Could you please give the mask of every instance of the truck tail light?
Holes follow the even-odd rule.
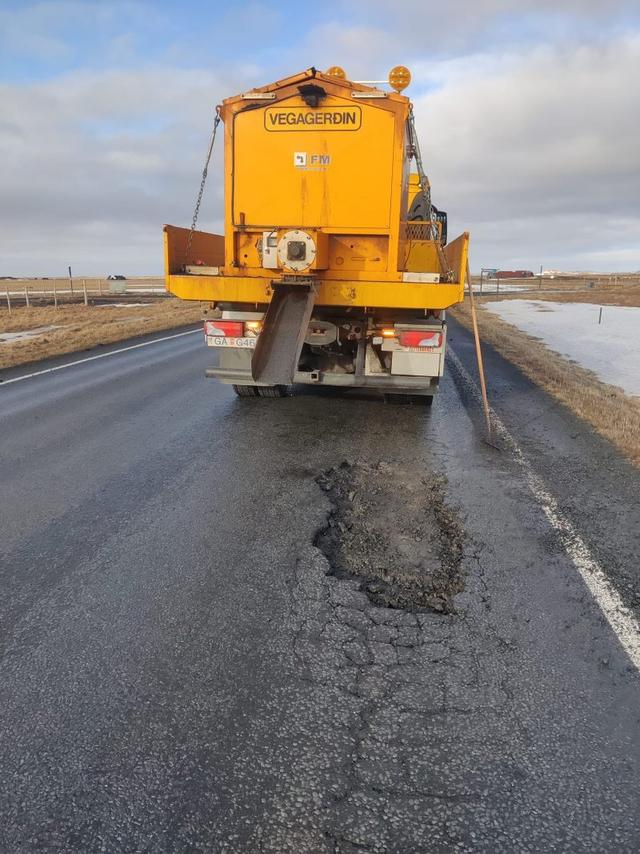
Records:
[[[258,336],[262,328],[262,321],[246,321],[244,324],[245,331],[245,335],[254,336]]]
[[[434,331],[419,331],[412,330],[400,332],[399,339],[400,346],[432,349],[441,347],[442,341],[442,333]]]
[[[204,324],[204,331],[206,336],[233,337],[243,337],[243,322],[234,321],[206,320]]]

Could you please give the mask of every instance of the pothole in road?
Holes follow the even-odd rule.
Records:
[[[442,612],[452,611],[452,599],[464,587],[462,565],[465,535],[456,511],[446,502],[446,479],[437,473],[421,472],[404,464],[381,462],[376,465],[345,462],[317,477],[317,482],[328,494],[334,506],[326,526],[316,536],[315,543],[329,561],[333,574],[361,578],[363,589],[375,604],[408,610],[430,609]]]

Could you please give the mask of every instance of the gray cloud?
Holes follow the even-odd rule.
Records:
[[[0,156],[5,166],[1,181],[2,272],[13,274],[52,274],[78,258],[88,265],[87,273],[107,272],[113,266],[126,265],[131,272],[158,272],[161,262],[161,226],[164,221],[185,222],[190,218],[213,116],[216,94],[247,87],[242,72],[222,77],[210,72],[155,69],[140,71],[70,74],[50,82],[0,88],[4,130],[0,137]],[[221,186],[218,173],[211,182],[205,204],[205,215],[221,211]],[[222,153],[221,143],[215,156]]]
[[[393,16],[383,0],[362,3],[362,25],[343,27],[330,19],[278,58],[273,67],[260,68],[260,59],[226,68],[186,69],[166,64],[136,69],[70,72],[47,81],[0,86],[0,223],[2,248],[0,274],[54,275],[71,262],[80,273],[159,273],[161,266],[161,223],[188,224],[197,190],[215,103],[223,97],[315,63],[341,63],[356,77],[382,77],[391,64],[406,60],[414,72],[413,96],[422,145],[437,204],[450,211],[452,230],[471,230],[474,265],[624,269],[640,269],[639,159],[636,151],[640,117],[640,97],[634,83],[640,63],[640,36],[624,21],[630,4],[588,0],[554,3],[416,3],[409,14]],[[525,40],[494,39],[488,46],[478,37],[491,23],[515,10],[529,34]],[[221,228],[221,173],[214,168],[203,206],[203,224]],[[543,10],[551,15],[547,40],[530,37]],[[111,43],[114,56],[130,53],[131,41],[124,32]],[[566,33],[571,17],[581,25]],[[429,51],[428,46],[436,43],[447,50]]]
[[[309,34],[301,47],[323,63],[343,65],[352,76],[371,77],[372,62],[382,71],[398,63],[437,62],[443,58],[481,51],[489,55],[509,49],[526,50],[533,44],[561,44],[565,46],[596,40],[627,31],[630,18],[635,18],[637,27],[638,9],[636,0],[447,0],[420,0],[398,5],[385,0],[343,0],[337,5],[343,14],[327,14],[325,22],[319,25]]]
[[[416,100],[416,111],[437,199],[443,197],[457,224],[469,223],[476,237],[474,257],[487,265],[507,265],[503,258],[529,265],[537,261],[553,266],[593,266],[600,257],[616,267],[640,267],[638,200],[640,189],[639,161],[636,141],[640,123],[640,94],[629,84],[640,64],[640,37],[623,37],[608,44],[581,47],[570,53],[559,49],[541,49],[526,55],[496,56],[492,68],[482,59],[476,71],[467,62],[461,75],[452,72],[450,81]]]

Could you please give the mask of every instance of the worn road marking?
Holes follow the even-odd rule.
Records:
[[[202,332],[201,328],[171,335],[132,345],[105,353],[83,358],[72,362],[23,375],[13,378],[5,380],[0,379],[0,386],[6,385],[63,369],[95,360],[104,358],[124,352],[148,346],[184,336]]]
[[[491,424],[521,468],[529,488],[561,542],[566,553],[578,571],[628,656],[636,668],[640,671],[640,626],[634,615],[626,606],[583,540],[570,521],[564,516],[555,500],[540,477],[533,469],[517,442],[491,406],[490,409]],[[475,398],[480,400],[481,396],[477,386],[450,345],[448,356]]]

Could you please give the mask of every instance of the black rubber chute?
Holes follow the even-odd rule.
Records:
[[[293,381],[315,301],[315,287],[310,284],[274,284],[273,295],[264,319],[264,323],[253,354],[251,366],[253,381],[272,385],[281,384],[289,384]]]

